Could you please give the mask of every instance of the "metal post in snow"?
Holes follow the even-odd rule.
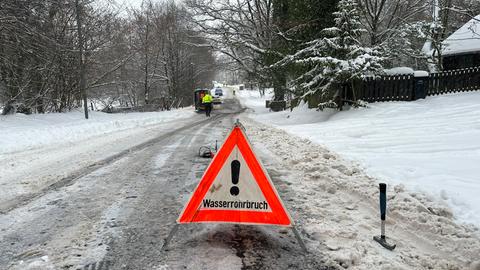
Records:
[[[379,184],[380,192],[380,206],[381,226],[381,235],[379,236],[374,236],[373,239],[380,244],[385,248],[389,250],[391,250],[395,249],[396,245],[387,243],[386,238],[385,231],[386,207],[386,199],[387,201],[386,192],[386,185],[385,183],[381,183]]]

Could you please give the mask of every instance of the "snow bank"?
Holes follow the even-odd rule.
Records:
[[[265,100],[269,100],[273,97],[273,93],[270,89],[265,91],[265,96],[261,98],[260,92],[257,90],[246,90],[240,91],[237,89],[237,95],[242,106],[247,107],[257,113],[265,113],[269,112],[269,109],[265,107],[266,103]]]
[[[178,119],[191,117],[195,114],[192,108],[187,108],[176,110],[159,112],[116,114],[110,114],[99,112],[90,112],[89,119],[84,119],[83,112],[76,111],[62,114],[56,113],[32,115],[25,115],[21,114],[2,116],[0,118],[0,155],[13,152],[36,148],[42,146],[64,143],[73,143],[94,136],[111,133],[111,132],[145,126],[153,125]]]
[[[395,102],[370,104],[368,109],[364,108],[340,112],[331,111],[319,112],[302,107],[290,112],[273,113],[264,108],[264,101],[253,92],[242,91],[240,95],[244,104],[252,108],[251,117],[264,123],[271,124],[284,130],[323,145],[347,158],[358,162],[372,176],[392,184],[404,184],[409,190],[422,192],[428,194],[440,204],[448,204],[459,221],[480,226],[480,185],[478,169],[480,162],[480,92],[460,93],[428,98],[413,102]]]

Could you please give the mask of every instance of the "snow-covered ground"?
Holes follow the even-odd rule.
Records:
[[[250,109],[247,114],[231,115],[178,132],[139,151],[127,152],[131,147],[182,127],[189,127],[206,119],[204,115],[197,115],[188,110],[158,113],[158,124],[142,123],[151,114],[99,115],[98,126],[109,126],[111,121],[139,121],[137,126],[112,128],[107,133],[87,134],[77,140],[48,139],[56,133],[40,133],[48,143],[28,144],[0,155],[0,243],[8,243],[0,248],[0,259],[12,264],[13,269],[57,269],[83,265],[92,270],[99,261],[114,264],[113,268],[164,269],[371,269],[480,269],[480,233],[477,227],[455,222],[450,210],[434,192],[430,198],[418,192],[405,180],[388,180],[398,184],[388,186],[388,199],[387,236],[398,248],[390,253],[371,239],[379,234],[378,181],[387,176],[375,175],[372,167],[360,159],[370,146],[380,156],[384,147],[395,153],[386,143],[377,146],[375,139],[358,142],[362,136],[349,136],[347,124],[357,123],[352,130],[366,138],[375,134],[361,132],[365,125],[378,124],[378,133],[389,115],[393,121],[399,121],[384,106],[420,106],[433,100],[408,103],[373,104],[371,109],[361,109],[369,117],[361,118],[352,112],[318,112],[302,108],[294,112],[269,113],[257,92],[237,91],[237,95]],[[195,157],[199,145],[206,145],[224,137],[237,117],[241,120],[258,156],[263,162],[310,252],[303,255],[290,230],[271,226],[203,225],[182,226],[172,242],[170,251],[161,253],[161,239],[166,237],[185,202],[189,197],[209,160]],[[79,114],[72,125],[68,115],[14,116],[19,121],[4,119],[3,126],[11,129],[11,136],[18,137],[51,127],[66,135],[72,130],[81,131],[76,125],[87,127]],[[44,193],[39,191],[76,170],[100,166],[66,185],[50,189]],[[331,150],[312,142],[320,131],[332,144],[325,143]],[[130,153],[113,163],[101,163],[105,158],[123,151]],[[368,176],[363,170],[343,156],[360,162],[373,177]],[[28,119],[55,117],[56,121],[35,122]],[[225,100],[226,113],[238,111],[238,106],[229,109]],[[278,129],[272,125],[300,135],[309,139],[299,137]],[[39,195],[28,201],[30,194]],[[262,124],[249,118],[267,122]],[[397,146],[407,145],[398,142],[394,141]],[[439,139],[430,134],[433,141]],[[446,113],[439,118],[448,118]]]
[[[407,190],[403,185],[390,185],[388,189],[387,236],[388,242],[397,244],[396,249],[392,252],[382,247],[371,238],[380,233],[380,215],[378,207],[378,179],[369,176],[360,168],[340,155],[310,141],[269,126],[247,119],[242,120],[249,138],[272,178],[293,219],[303,236],[310,253],[325,259],[325,263],[335,269],[355,269],[359,270],[384,269],[425,269],[446,270],[461,269],[476,270],[480,269],[480,234],[478,228],[456,223],[449,209],[420,193]],[[319,269],[311,266],[305,269]],[[307,261],[310,256],[304,256]]]
[[[194,112],[192,107],[178,110],[145,113],[111,114],[96,112],[90,112],[90,119],[84,120],[82,112],[74,112],[62,114],[26,115],[19,114],[0,117],[0,214],[28,197],[32,196],[52,184],[86,167],[95,165],[102,160],[119,153],[181,126],[197,121],[204,118]]]
[[[14,115],[0,116],[0,155],[12,152],[22,151],[48,145],[66,143],[72,143],[92,137],[119,131],[124,130],[155,125],[161,123],[178,119],[192,117],[194,113],[192,108],[186,108],[177,110],[158,112],[118,114],[109,114],[101,112],[90,112],[88,120],[84,119],[83,112],[77,111],[62,114],[56,113],[47,114],[29,115],[18,114]]]
[[[330,111],[319,112],[302,106],[294,110],[277,113],[270,112],[265,107],[265,98],[260,98],[258,91],[246,91],[237,92],[242,103],[250,109],[250,117],[256,120],[279,128],[322,145],[350,160],[357,162],[371,176],[391,184],[403,184],[408,190],[428,194],[439,206],[447,205],[453,209],[453,214],[458,221],[473,224],[480,228],[480,181],[478,167],[480,163],[480,92],[460,93],[433,97],[413,102],[391,102],[369,104],[369,108],[363,108],[340,112]]]

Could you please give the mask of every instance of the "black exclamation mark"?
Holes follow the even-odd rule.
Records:
[[[241,165],[239,161],[237,160],[235,160],[231,162],[231,167],[232,183],[235,185],[236,185],[239,183],[240,165]],[[233,186],[232,186],[230,190],[231,195],[236,196],[239,194],[239,189],[237,186]]]

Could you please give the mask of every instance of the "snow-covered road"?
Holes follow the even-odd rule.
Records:
[[[44,176],[38,180],[38,186],[30,187],[24,192],[12,192],[11,199],[1,201],[0,230],[0,269],[219,269],[465,269],[479,267],[480,240],[477,228],[457,224],[447,209],[440,207],[424,195],[407,191],[401,186],[389,187],[389,209],[387,233],[398,246],[394,252],[385,251],[371,238],[379,233],[377,179],[368,176],[357,166],[328,150],[305,139],[298,138],[278,129],[258,123],[240,112],[238,104],[232,100],[227,100],[223,110],[214,111],[215,116],[206,122],[203,115],[148,127],[139,127],[128,131],[111,133],[108,138],[94,140],[87,150],[65,145],[51,148],[45,147],[14,154],[23,159],[30,158],[23,166],[18,163],[9,170],[11,183],[3,181],[12,188],[23,185],[16,177],[32,163],[32,171]],[[291,231],[284,228],[265,226],[244,226],[224,224],[200,224],[182,225],[165,252],[159,249],[210,160],[197,157],[198,147],[222,141],[237,117],[241,119],[248,135],[311,252],[303,254]],[[24,176],[34,181],[35,177],[27,172]],[[68,178],[79,170],[84,173]],[[54,184],[67,177],[68,181]]]
[[[150,242],[160,245],[170,226],[175,220],[182,203],[184,185],[191,185],[198,169],[203,170],[206,160],[195,159],[199,145],[213,144],[215,140],[222,140],[220,129],[212,129],[217,125],[230,125],[223,122],[230,114],[218,114],[207,121],[203,115],[196,115],[192,118],[131,130],[112,133],[108,138],[89,138],[88,144],[62,145],[14,154],[21,158],[31,157],[32,168],[16,166],[10,170],[12,176],[10,185],[14,187],[19,184],[15,176],[22,172],[33,179],[36,173],[42,173],[45,177],[38,180],[38,188],[27,193],[10,192],[12,200],[3,200],[0,204],[4,210],[0,220],[0,243],[5,244],[0,247],[0,269],[74,269],[86,267],[111,264],[108,269],[119,269],[124,258],[127,258],[128,269],[151,269],[157,261],[144,256],[148,250],[159,250],[155,245],[151,248]],[[123,237],[138,226],[148,224],[149,243],[143,241],[123,243]],[[142,246],[137,255],[128,257],[120,255],[132,245]],[[65,166],[58,161],[76,163],[72,168]],[[133,258],[146,258],[142,265]],[[156,211],[166,217],[151,216]],[[57,173],[59,177],[52,177],[49,173]]]
[[[210,160],[196,157],[199,145],[213,145],[216,139],[221,141],[232,126],[239,108],[234,101],[208,122],[199,122],[205,118],[196,118],[189,122],[178,122],[173,129],[180,129],[165,136],[165,129],[157,130],[156,137],[148,145],[106,161],[85,167],[87,171],[63,184],[41,185],[45,187],[31,197],[19,196],[15,204],[5,207],[0,220],[0,269],[206,269],[241,269],[249,266],[253,269],[278,269],[294,267],[300,269],[335,269],[324,264],[324,257],[316,253],[303,258],[292,233],[283,228],[227,225],[194,225],[182,226],[170,245],[170,251],[161,252],[160,247],[182,208]],[[72,155],[71,159],[82,159],[82,155]],[[61,170],[56,163],[47,163]],[[58,154],[56,147],[50,155]],[[45,150],[36,155],[46,155]],[[64,147],[72,152],[77,149]],[[116,150],[109,154],[119,154]]]
[[[180,126],[187,126],[201,120],[201,116],[182,109],[179,113],[169,112],[155,114],[151,113],[146,115],[145,120],[137,113],[132,116],[116,115],[93,114],[91,119],[85,123],[81,114],[74,113],[65,115],[44,115],[42,119],[29,119],[25,116],[1,118],[1,124],[5,130],[2,134],[0,156],[1,171],[0,180],[0,213],[4,212],[20,203],[41,193],[51,185],[73,178],[84,173],[85,168],[95,166],[116,155],[169,132]],[[77,133],[72,138],[68,135],[72,133]],[[30,122],[38,122],[34,125],[29,126]],[[74,121],[75,124],[66,120]],[[52,139],[52,134],[56,134]]]

